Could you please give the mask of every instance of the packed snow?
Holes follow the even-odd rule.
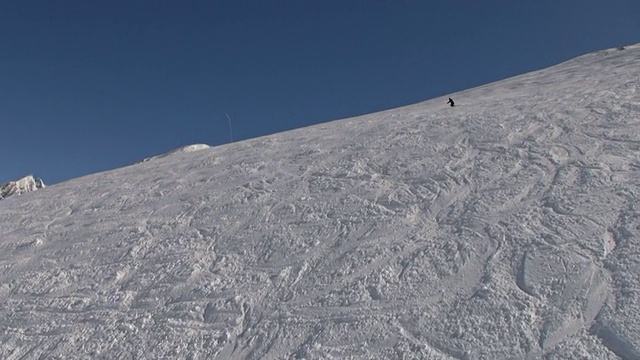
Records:
[[[0,201],[0,359],[635,359],[640,359],[640,45],[590,53],[559,65],[410,106],[192,152],[182,151],[123,168],[80,178]],[[449,96],[455,101],[455,108],[445,104]]]

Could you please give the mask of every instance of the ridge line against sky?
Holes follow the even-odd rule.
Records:
[[[0,149],[6,161],[0,172],[0,184],[32,173],[49,184],[118,167],[192,143],[223,144],[229,141],[227,114],[233,119],[233,137],[236,141],[415,103],[553,65],[589,52],[639,42],[640,24],[640,2],[630,0],[517,3],[493,0],[479,4],[468,1],[434,2],[404,1],[294,3],[281,1],[183,2],[174,0],[157,2],[115,0],[107,3],[72,1],[25,1],[0,5],[0,78],[0,119],[5,136]]]
[[[79,178],[0,202],[0,330],[0,358],[203,359],[449,359],[640,359],[640,244],[639,173],[640,144],[640,43],[591,53],[562,64],[455,94],[465,104],[451,109],[440,98],[390,110],[217,147],[191,146],[138,164]]]

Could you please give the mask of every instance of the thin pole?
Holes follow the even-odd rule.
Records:
[[[229,128],[229,136],[230,142],[233,142],[232,129],[231,119],[229,115],[227,114],[225,114],[228,120]]]

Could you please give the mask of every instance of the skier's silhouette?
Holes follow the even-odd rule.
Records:
[[[451,107],[454,107],[454,102],[450,97],[447,102],[448,105],[449,103]]]

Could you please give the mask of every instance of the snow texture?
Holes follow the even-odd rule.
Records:
[[[640,45],[634,45],[585,55],[559,65],[451,95],[457,107],[448,107],[446,97],[396,109],[192,152],[180,151],[124,168],[79,178],[0,203],[0,359],[605,359],[640,359]]]
[[[191,144],[193,145],[184,146],[173,150],[169,152],[164,154],[146,158],[139,162],[144,162],[156,159],[158,159],[162,158],[176,154],[188,152],[192,152],[201,150],[206,149],[208,149],[210,146],[206,144]]]
[[[4,184],[0,184],[0,200],[1,200],[10,196],[18,195],[29,192],[37,190],[45,187],[44,183],[41,179],[35,178],[31,175],[22,178],[18,180],[9,182]]]

